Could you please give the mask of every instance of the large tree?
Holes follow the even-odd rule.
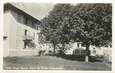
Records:
[[[49,14],[49,15],[42,20],[42,32],[45,35],[46,39],[47,40],[51,42],[54,46],[54,54],[55,52],[55,45],[59,43],[63,44],[64,47],[64,44],[69,42],[70,40],[74,40],[75,42],[79,41],[84,43],[82,44],[85,44],[87,53],[86,58],[90,57],[89,56],[88,51],[89,53],[89,47],[90,45],[101,46],[107,45],[108,43],[112,42],[112,5],[110,4],[79,4],[75,5],[65,4],[57,4],[54,8]]]
[[[72,13],[74,15],[71,15],[70,20],[70,22],[69,22],[71,26],[71,33],[75,34],[74,35],[73,39],[74,38],[75,39],[79,39],[79,41],[83,42],[84,45],[85,43],[87,55],[86,56],[86,61],[88,61],[88,59],[89,53],[88,55],[89,50],[89,46],[92,45],[99,46],[103,46],[108,45],[111,41],[112,43],[112,5],[110,4],[78,4],[78,5],[74,7]]]

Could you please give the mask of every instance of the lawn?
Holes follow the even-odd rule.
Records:
[[[22,69],[26,70],[30,69],[35,70],[33,69],[48,70],[105,70],[103,71],[107,70],[107,71],[109,70],[110,72],[111,68],[111,64],[109,64],[102,62],[85,62],[83,61],[69,60],[59,57],[51,56],[24,56],[22,57],[7,57],[3,59],[3,61],[4,69],[8,69],[6,70],[13,69]]]

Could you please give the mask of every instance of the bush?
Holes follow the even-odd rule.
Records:
[[[77,48],[79,49],[75,49],[73,52],[73,55],[86,55],[86,50],[85,50],[81,48]]]
[[[38,55],[41,56],[41,55],[45,55],[46,50],[45,52],[45,50],[40,50],[39,52],[38,50]]]

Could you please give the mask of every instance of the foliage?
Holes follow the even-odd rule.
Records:
[[[51,42],[54,46],[55,49],[56,44],[61,43],[63,44],[68,43],[69,39],[69,37],[67,33],[66,33],[68,29],[64,27],[66,27],[66,20],[67,18],[65,17],[69,16],[70,11],[71,9],[71,5],[69,4],[58,4],[54,7],[53,11],[50,12],[49,15],[42,20],[42,24],[40,25],[42,25],[42,29],[41,33],[46,37],[46,41],[50,41],[50,44]]]
[[[75,5],[65,4],[56,4],[54,8],[49,14],[49,15],[42,20],[42,29],[41,33],[44,35],[46,40],[49,41],[54,44],[54,49],[56,44],[60,43],[64,46],[65,44],[70,42],[70,40],[74,40],[75,42],[79,41],[86,45],[86,50],[89,50],[89,46],[91,45],[100,46],[106,45],[111,42],[112,42],[112,5],[110,4],[78,4],[74,6]],[[63,47],[62,49],[64,49]]]
[[[69,23],[73,23],[71,24],[72,30],[71,28],[72,32],[72,33],[76,34],[75,37],[76,35],[78,39],[79,37],[79,40],[86,44],[89,44],[97,46],[102,46],[107,44],[111,42],[112,40],[111,41],[112,35],[112,8],[111,4],[80,4],[76,6],[75,6],[72,12],[73,16],[71,16],[70,20],[72,21]]]

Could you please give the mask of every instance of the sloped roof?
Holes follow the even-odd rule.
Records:
[[[20,8],[16,6],[14,5],[16,4],[7,3],[5,4],[4,5],[4,13],[6,10],[10,10],[10,9],[15,11],[16,12],[20,13],[22,15],[26,16],[26,17],[31,19],[36,22],[40,23],[40,21],[36,18],[31,15]]]

